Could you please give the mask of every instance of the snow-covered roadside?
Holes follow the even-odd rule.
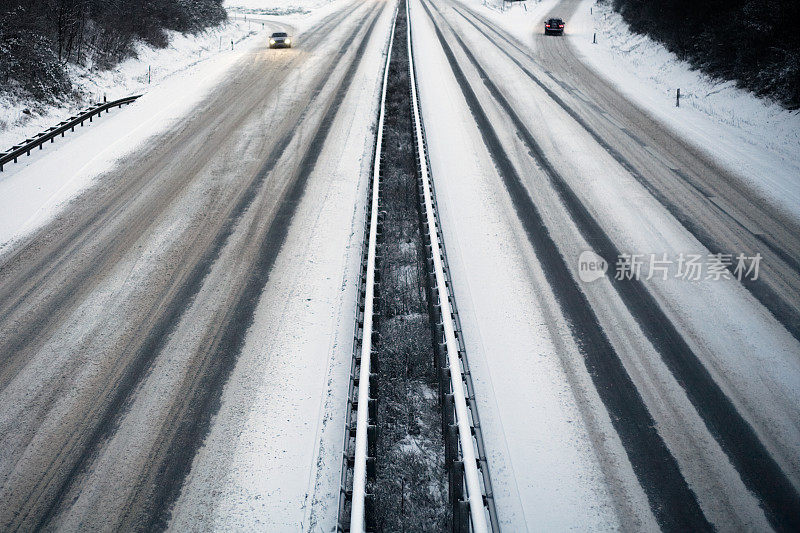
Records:
[[[325,16],[336,10],[341,4],[341,0],[295,0],[289,3],[278,0],[227,0],[225,5],[230,18],[250,22],[258,22],[277,21],[291,26],[297,34],[307,30]]]
[[[169,130],[191,111],[224,77],[236,64],[263,43],[262,38],[268,32],[290,25],[298,32],[315,24],[341,4],[341,0],[327,2],[325,6],[305,14],[296,13],[285,17],[272,16],[246,21],[237,19],[224,27],[193,37],[175,35],[171,46],[165,49],[143,51],[138,59],[126,61],[113,71],[98,74],[92,83],[100,95],[103,86],[109,99],[139,92],[145,87],[144,96],[132,105],[116,110],[62,138],[14,164],[6,165],[0,176],[0,255],[9,251],[15,242],[50,220],[68,201],[93,182],[98,175],[110,169],[116,160],[130,153],[154,136]],[[23,126],[31,131],[21,129],[6,144],[10,145],[33,133],[54,124],[75,110],[66,108],[59,110],[53,109],[49,117],[32,120]],[[2,113],[12,113],[6,102],[0,101]],[[146,84],[148,64],[151,71],[151,84]],[[308,6],[319,4],[318,0],[311,0]],[[230,44],[232,38],[234,42],[233,51]]]
[[[303,15],[308,14],[317,9],[333,3],[333,0],[295,0],[291,2],[287,2],[279,0],[229,0],[225,3],[229,13],[265,16],[278,16]]]
[[[649,111],[661,121],[702,149],[721,164],[744,179],[756,191],[786,213],[800,218],[800,136],[800,111],[789,111],[774,103],[737,88],[734,83],[712,79],[679,60],[660,44],[643,35],[633,34],[619,14],[613,11],[608,3],[595,4],[594,0],[584,0],[569,22],[571,42],[591,67],[611,81],[630,99]],[[679,87],[681,92],[680,108],[675,107],[676,91]],[[597,45],[591,44],[593,32],[597,32]]]
[[[235,53],[236,45],[245,46],[262,29],[261,25],[233,18],[228,22],[195,35],[187,35],[177,32],[168,32],[170,45],[162,49],[155,49],[142,43],[137,44],[136,57],[126,60],[110,70],[98,71],[89,66],[70,66],[69,75],[75,89],[81,95],[79,99],[69,99],[59,103],[44,105],[25,99],[19,99],[6,95],[0,96],[0,149],[5,149],[53,125],[95,102],[102,100],[104,96],[110,100],[147,92],[179,74],[221,54],[230,55],[232,41]]]
[[[258,45],[260,39],[254,34],[232,50],[216,54],[207,60],[186,67],[155,84],[135,103],[115,111],[58,140],[53,144],[46,143],[43,150],[37,150],[17,163],[7,165],[0,177],[0,254],[8,251],[16,241],[51,219],[73,197],[90,184],[101,173],[111,168],[116,160],[133,151],[148,139],[165,131],[189,112],[222,79],[224,74],[253,47]]]

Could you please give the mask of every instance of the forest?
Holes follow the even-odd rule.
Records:
[[[220,0],[1,0],[0,5],[0,90],[9,91],[47,101],[67,93],[72,89],[66,69],[69,64],[90,64],[97,68],[108,68],[135,54],[134,44],[140,40],[156,47],[165,47],[168,43],[166,31],[196,32],[225,20],[227,16]]]
[[[611,0],[614,9],[618,11],[635,32],[645,34],[662,43],[672,52],[695,67],[716,78],[735,81],[737,85],[758,95],[768,97],[790,109],[800,109],[800,0]]]

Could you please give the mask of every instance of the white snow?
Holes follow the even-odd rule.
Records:
[[[664,309],[689,338],[701,360],[742,413],[764,437],[773,454],[795,478],[800,474],[796,451],[800,437],[796,409],[800,395],[800,346],[763,306],[735,280],[689,282],[672,279],[661,282],[656,279],[646,282]],[[676,111],[674,100],[652,96],[676,78],[710,92],[713,82],[674,59],[660,45],[621,29],[625,24],[618,19],[608,23],[607,35],[616,35],[614,43],[639,42],[640,47],[630,46],[628,54],[615,53],[612,46],[597,56],[605,59],[596,63],[604,74],[616,76],[624,92],[677,131],[682,132],[786,211],[800,217],[800,120],[797,112],[786,111],[726,84],[710,97],[717,103],[710,107],[684,105]],[[561,161],[561,172],[621,250],[639,253],[667,253],[668,258],[696,252],[704,257],[709,253],[697,240],[574,122],[534,86],[509,73],[516,69],[495,54],[485,60],[494,79],[503,79],[509,99],[551,159]],[[586,0],[578,7],[578,14],[567,22],[568,35],[580,50],[603,49],[591,44],[593,32],[581,19],[588,20],[591,5],[594,18],[613,18],[605,6],[597,6]],[[530,14],[526,22],[519,8],[512,15],[483,7],[481,8],[525,43],[532,43],[531,26],[540,15]],[[588,246],[574,248],[564,233],[565,257],[577,257]],[[731,123],[712,110],[725,108],[742,123]],[[543,123],[537,119],[545,111],[558,119]],[[684,113],[691,121],[673,117],[677,113]],[[477,48],[478,56],[493,53]],[[688,103],[702,102],[701,98],[689,98]],[[641,87],[640,93],[629,86]],[[703,135],[717,139],[713,143]],[[632,63],[636,69],[625,70]],[[622,79],[630,80],[625,88]]]
[[[295,0],[287,2],[282,0],[229,0],[224,4],[228,10],[233,13],[260,15],[301,15],[310,13],[312,11],[333,3],[335,0]]]
[[[204,530],[335,531],[349,373],[365,212],[381,71],[380,66],[393,11],[386,9],[377,26],[353,83],[353,87],[336,116],[331,137],[326,142],[259,304],[239,361],[224,390],[220,410],[202,449],[195,456],[193,467],[174,509],[171,531]]]
[[[62,138],[58,138],[54,144],[46,143],[43,150],[35,150],[29,160],[25,157],[16,164],[8,164],[0,176],[0,253],[6,251],[13,243],[49,220],[74,196],[93,182],[98,175],[110,169],[118,158],[130,153],[149,138],[167,130],[191,110],[221,78],[225,71],[243,55],[244,51],[235,51],[228,54],[219,54],[215,57],[174,75],[151,89],[135,103],[106,115]]]
[[[593,0],[584,0],[569,22],[569,38],[588,64],[612,82],[630,99],[649,111],[662,122],[703,150],[784,212],[800,219],[800,111],[789,111],[777,104],[736,87],[734,82],[713,79],[691,68],[689,64],[679,60],[660,44],[643,35],[633,34],[619,14],[612,10],[609,3],[594,4]],[[675,106],[676,91],[679,87],[681,94],[680,108]],[[597,32],[598,45],[591,44],[593,32]]]
[[[76,113],[91,103],[102,101],[104,96],[109,100],[147,92],[167,80],[223,52],[231,52],[231,40],[246,47],[248,39],[263,30],[260,25],[236,19],[232,19],[226,23],[195,35],[187,35],[172,31],[168,32],[169,46],[163,49],[155,49],[140,42],[136,46],[136,57],[127,59],[110,70],[98,70],[90,64],[86,66],[69,65],[68,72],[74,87],[81,96],[78,100],[68,99],[54,104],[42,106],[35,101],[16,99],[6,94],[0,97],[0,150],[6,149]],[[31,114],[23,113],[27,109]],[[148,68],[150,75],[148,83]]]
[[[415,38],[428,53],[418,55],[422,102],[457,301],[461,314],[488,447],[492,447],[498,504],[516,530],[531,508],[539,520],[574,520],[573,527],[602,527],[613,521],[611,505],[602,492],[601,466],[609,459],[601,452],[593,459],[588,442],[594,435],[580,395],[593,395],[578,386],[564,387],[565,381],[580,384],[580,364],[571,367],[569,333],[543,327],[546,322],[558,324],[557,308],[525,243],[522,230],[514,225],[515,214],[505,203],[502,183],[492,183],[493,169],[471,116],[453,109],[461,104],[460,90],[449,79],[449,64],[432,51],[440,47],[427,28],[427,16],[418,11]],[[764,438],[772,454],[793,477],[797,475],[799,345],[771,315],[736,281],[690,283],[673,279],[663,283],[653,279],[648,286],[736,407]],[[662,253],[675,258],[680,252],[705,254],[709,252],[573,120],[517,68],[462,22],[455,26],[551,161],[559,161],[559,171],[621,250]],[[583,288],[691,487],[698,489],[700,502],[710,521],[758,529],[765,523],[762,509],[742,483],[726,456],[713,440],[684,393],[607,281],[601,281]],[[533,161],[511,122],[477,81],[476,91],[507,153],[512,158],[565,258],[573,258],[590,248]],[[530,43],[532,24],[543,14],[517,8],[509,15],[475,3],[477,7]],[[777,173],[784,168],[771,148],[755,146]],[[457,49],[455,54],[470,80],[479,78]],[[534,447],[537,464],[529,465],[523,457]],[[579,508],[577,501],[596,501],[597,507]],[[710,128],[727,127],[706,116]],[[536,492],[560,495],[556,502]],[[523,502],[522,510],[513,502],[515,492]],[[537,479],[531,488],[518,481]],[[504,210],[511,222],[498,218]],[[545,112],[554,120],[540,121]],[[559,485],[566,478],[577,482]],[[560,366],[548,359],[561,358]],[[592,486],[597,493],[585,496]]]
[[[173,512],[174,530],[333,530],[336,518],[349,367],[351,356],[368,175],[370,167],[381,60],[393,10],[386,8],[378,22],[307,185],[270,275],[236,366],[224,390],[220,409]],[[170,397],[181,392],[176,385],[188,370],[196,343],[204,342],[203,332],[230,288],[228,277],[234,268],[244,268],[236,256],[237,244],[257,223],[251,219],[244,220],[221,253],[204,284],[127,409],[116,432],[100,451],[67,512],[58,517],[63,527],[97,529],[104,516],[95,511],[123,508],[131,484],[117,482],[133,475],[156,435],[152,430]],[[41,376],[61,375],[62,364],[71,360],[70,343],[82,337],[106,346],[104,337],[118,335],[125,324],[121,304],[136,304],[135,292],[148,290],[141,281],[163,262],[165,243],[180,243],[182,230],[192,221],[206,186],[204,181],[177,199],[152,231],[142,238],[143,247],[130,248],[106,279],[101,281],[66,323],[90,326],[112,324],[106,329],[68,327],[65,335],[56,337],[39,358],[21,372],[14,385],[1,391],[12,398],[26,388],[42,390],[47,382]],[[96,165],[113,164],[113,154],[133,148],[154,129],[173,127],[234,63],[241,65],[235,56],[206,71],[207,82],[188,75],[145,96],[140,103],[94,125],[68,144],[80,155],[97,147],[104,136],[124,136],[126,126],[142,130],[118,141],[122,147],[99,156]],[[276,169],[295,164],[318,119],[300,123],[295,136]],[[66,164],[70,151],[63,157],[47,163],[44,156],[27,167],[32,178],[45,167],[56,173],[58,162]],[[81,365],[75,391],[92,390],[84,383],[97,373],[93,361]],[[322,114],[336,84],[331,82],[316,98],[310,113]],[[24,411],[24,402],[0,402],[2,420],[18,420],[9,411]],[[315,54],[304,74],[319,72],[329,55]],[[296,88],[287,83],[274,101],[295,105],[287,96]],[[58,407],[65,410],[77,399],[75,392],[60,397]],[[185,85],[201,86],[183,102],[179,97]],[[149,111],[165,115],[153,118],[154,125],[139,125]],[[176,98],[175,109],[162,109],[161,99]],[[337,50],[337,36],[332,37],[323,51]],[[118,310],[110,316],[95,312],[97,308]],[[245,216],[258,217],[259,210],[250,210]],[[47,419],[58,425],[60,416]],[[81,176],[80,168],[69,173]],[[250,130],[240,130],[245,139]]]

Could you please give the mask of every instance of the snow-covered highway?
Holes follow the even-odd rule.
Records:
[[[479,0],[407,0],[421,122],[409,120],[416,144],[390,134],[388,154],[409,154],[426,143],[435,198],[421,194],[429,228],[434,207],[446,250],[447,279],[432,246],[383,230],[392,195],[375,195],[375,212],[367,211],[373,169],[376,184],[383,160],[373,161],[384,64],[394,107],[405,88],[386,58],[392,24],[404,1],[333,0],[303,27],[265,15],[266,27],[292,34],[295,47],[269,50],[265,39],[243,55],[188,115],[132,147],[57,209],[28,205],[1,230],[15,239],[0,243],[0,530],[337,531],[355,323],[391,312],[358,302],[360,285],[390,273],[417,299],[392,319],[413,321],[437,345],[437,327],[448,331],[453,365],[466,360],[480,423],[461,426],[460,447],[480,434],[492,483],[480,478],[502,530],[800,531],[800,208],[790,208],[799,186],[761,178],[771,169],[734,168],[625,93],[589,64],[577,39],[587,0],[544,0],[531,6],[531,21],[515,23]],[[432,427],[413,410],[442,402],[428,354],[394,368],[383,358],[384,372],[419,373],[422,392],[398,424]],[[380,501],[367,469],[367,427],[387,378],[367,366],[363,381],[378,390],[362,399],[358,495]],[[87,150],[91,132],[0,176],[24,193],[24,179],[36,174],[33,188],[53,174],[70,146]],[[465,352],[458,352],[454,325],[429,324],[439,297],[429,284],[451,289]],[[382,479],[383,485],[443,496],[447,480]],[[366,212],[375,215],[371,274],[360,277]],[[420,190],[393,190],[415,226]],[[375,360],[404,343],[369,331]],[[564,37],[544,37],[540,21],[552,16],[568,21]],[[392,452],[424,455],[410,430]],[[96,156],[77,153],[63,190]],[[397,163],[411,184],[423,153]],[[389,235],[400,259],[421,258],[387,268]]]

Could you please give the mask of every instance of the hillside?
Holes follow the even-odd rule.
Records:
[[[168,44],[167,31],[196,32],[226,20],[226,15],[221,0],[7,0],[0,5],[0,90],[47,101],[66,95],[73,89],[67,71],[71,64],[100,70],[110,68],[126,58],[134,56],[137,43],[143,42],[155,47],[163,47]]]
[[[715,77],[736,81],[738,85],[760,96],[770,97],[790,109],[800,108],[800,32],[796,31],[800,24],[800,2],[785,0],[713,0],[699,2],[691,0],[611,0],[614,7],[635,32],[645,34],[662,43],[671,51],[697,68]]]

